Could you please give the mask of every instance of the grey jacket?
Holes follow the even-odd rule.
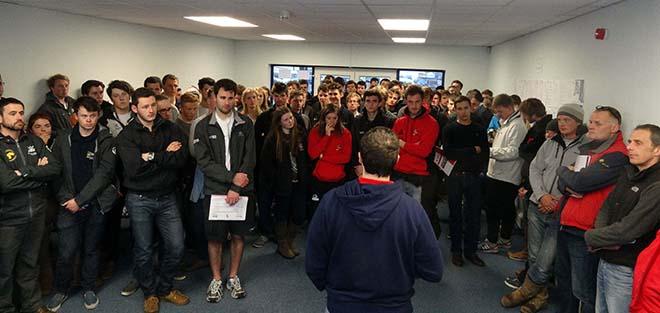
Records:
[[[580,153],[579,148],[587,139],[584,135],[580,135],[573,141],[567,145],[561,135],[558,135],[553,138],[545,141],[530,164],[529,175],[530,182],[533,192],[530,198],[531,201],[538,204],[541,197],[547,194],[558,196],[563,196],[558,187],[558,182],[557,169],[562,166],[568,167],[573,164]]]

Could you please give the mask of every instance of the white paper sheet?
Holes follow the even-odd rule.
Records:
[[[210,204],[209,215],[208,219],[211,221],[245,221],[248,201],[248,197],[239,196],[239,201],[233,205],[229,205],[226,201],[226,195],[212,195]]]

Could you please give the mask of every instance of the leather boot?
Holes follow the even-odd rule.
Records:
[[[295,254],[291,250],[287,238],[287,227],[286,223],[279,223],[275,225],[275,233],[277,240],[278,247],[277,248],[277,253],[283,257],[287,259],[291,259],[295,258]]]
[[[290,222],[289,224],[288,222],[287,235],[287,242],[291,251],[293,252],[295,256],[299,256],[300,252],[296,249],[295,244],[295,239],[298,233],[300,227],[292,222]]]
[[[543,288],[541,292],[540,292],[530,300],[526,303],[521,306],[520,313],[535,313],[547,308],[549,296],[547,288]]]
[[[527,275],[521,287],[517,289],[511,293],[506,295],[501,298],[501,305],[506,308],[510,308],[514,307],[519,306],[528,301],[542,291],[544,285],[538,285],[531,281]]]

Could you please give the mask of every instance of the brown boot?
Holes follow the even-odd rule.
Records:
[[[537,294],[543,289],[543,285],[538,285],[532,282],[527,275],[521,287],[515,290],[511,293],[506,295],[501,298],[501,305],[506,308],[510,308],[518,306],[526,302],[532,298]]]
[[[543,288],[541,292],[540,292],[530,300],[526,303],[521,306],[520,313],[536,313],[548,307],[548,301],[549,297],[547,288]]]
[[[144,300],[143,310],[144,308],[144,313],[158,313],[159,311],[159,302],[160,302],[159,298],[153,295],[148,297]]]
[[[298,233],[300,227],[291,222],[289,224],[288,222],[287,235],[287,242],[291,251],[292,251],[295,256],[299,256],[300,252],[296,248],[294,244],[295,244],[295,239]]]
[[[275,233],[277,240],[278,247],[277,248],[277,253],[283,257],[287,259],[293,259],[296,255],[292,252],[288,243],[287,236],[287,225],[284,223],[279,223],[275,225]]]

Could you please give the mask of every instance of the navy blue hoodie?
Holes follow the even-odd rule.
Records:
[[[410,299],[414,293],[413,285],[415,277],[436,283],[441,280],[443,268],[441,253],[428,217],[419,203],[404,193],[400,183],[381,185],[360,184],[356,179],[330,191],[324,196],[309,226],[305,264],[307,274],[318,290],[327,290],[327,307],[331,313],[356,312],[400,313],[413,311]]]

